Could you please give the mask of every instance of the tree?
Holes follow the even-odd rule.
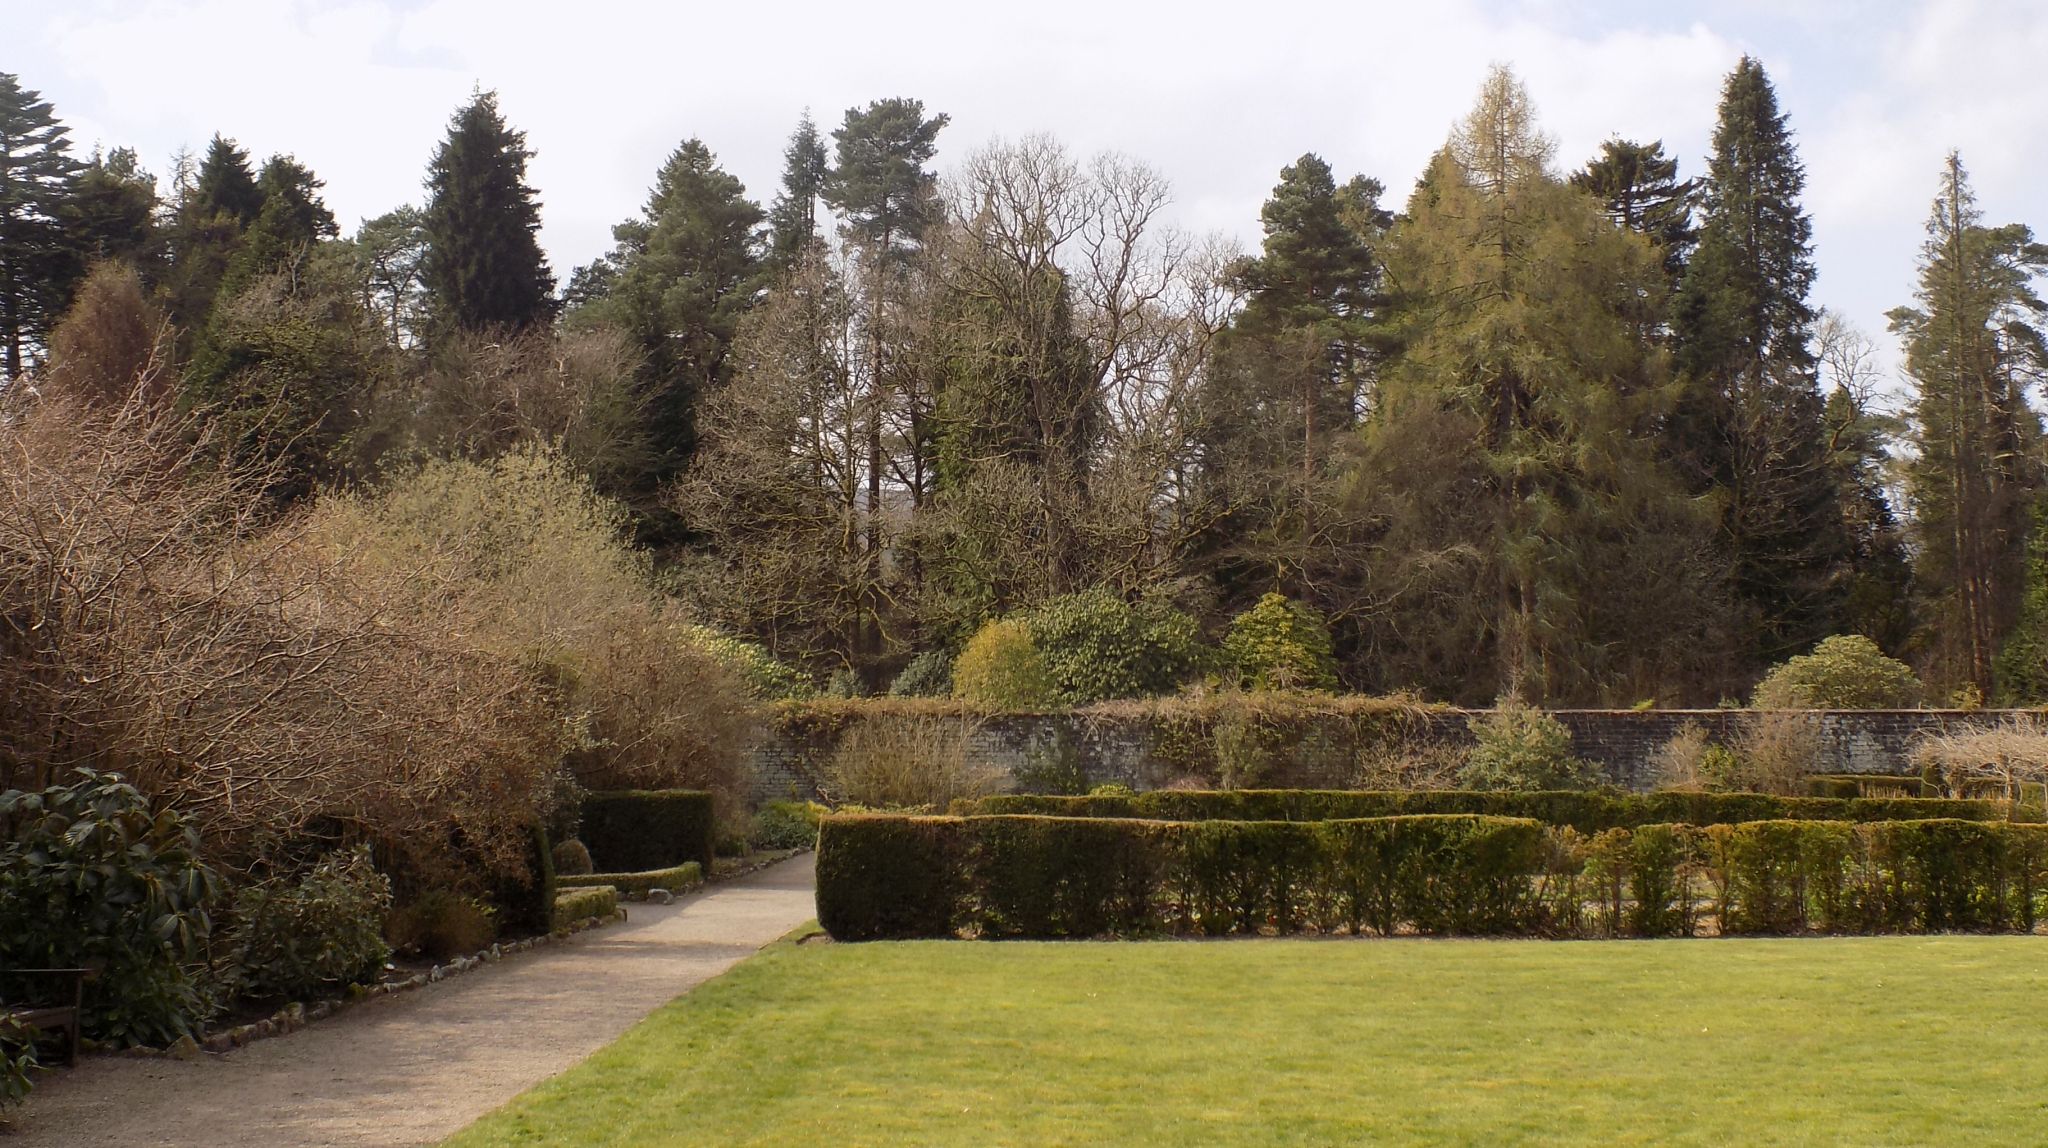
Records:
[[[1994,663],[1995,699],[1999,705],[2033,707],[2048,703],[2048,503],[2037,503],[2033,511],[2021,586],[2017,620],[2003,642]]]
[[[426,327],[424,268],[427,246],[423,211],[408,205],[363,222],[350,242],[365,310],[381,318],[392,345],[403,348],[416,347]]]
[[[314,244],[339,234],[335,219],[318,194],[325,183],[290,156],[273,156],[264,166],[258,182],[262,205],[242,235],[242,240],[223,275],[219,291],[222,296],[231,297],[256,278],[276,272],[302,257]]]
[[[1693,203],[1699,188],[1699,180],[1678,180],[1678,161],[1665,155],[1661,140],[1647,144],[1616,138],[1603,142],[1601,154],[1571,176],[1571,183],[1599,199],[1616,225],[1645,236],[1660,247],[1671,288],[1677,288],[1699,234],[1693,226]]]
[[[78,176],[66,212],[66,227],[77,255],[76,272],[83,276],[94,262],[113,260],[147,265],[157,257],[155,216],[158,204],[155,178],[141,167],[135,152],[128,148],[116,148],[103,154],[96,151]]]
[[[1815,274],[1811,253],[1811,223],[1798,202],[1805,178],[1787,122],[1761,64],[1745,56],[1724,86],[1704,193],[1701,237],[1674,306],[1675,357],[1684,388],[1667,440],[1699,492],[1712,492],[1722,501],[1721,536],[1733,563],[1735,592],[1753,613],[1751,657],[1768,663],[1805,648],[1833,629],[1840,604],[1845,541],[1835,472],[1829,463],[1811,336],[1815,315],[1806,299]]]
[[[1892,460],[1889,447],[1901,430],[1901,420],[1880,408],[1879,392],[1886,380],[1871,339],[1834,313],[1822,312],[1815,340],[1828,396],[1825,414],[1829,457],[1841,496],[1840,512],[1848,540],[1850,559],[1843,574],[1848,582],[1841,598],[1843,631],[1868,636],[1888,652],[1898,656],[1913,637],[1913,569],[1906,531],[1898,519],[1887,486]]]
[[[69,155],[69,129],[55,118],[52,105],[36,91],[23,88],[14,74],[0,73],[0,387],[23,373],[61,313],[70,247],[65,231],[65,215],[79,166]]]
[[[2042,486],[2039,417],[2027,401],[2027,388],[2048,378],[2048,344],[2040,324],[2048,310],[2030,282],[2048,268],[2048,245],[2037,244],[2025,226],[1985,227],[1959,156],[1950,152],[1930,217],[1921,262],[1917,306],[1895,309],[1889,317],[1905,345],[1907,373],[1915,388],[1912,410],[1914,454],[1905,467],[1920,555],[1919,578],[1935,623],[1936,673],[1948,682],[1972,684],[1987,697],[1992,690],[1998,640],[2013,624],[2018,604],[2029,512]]]
[[[169,313],[186,337],[186,349],[208,323],[224,277],[246,229],[262,211],[263,192],[249,165],[249,156],[231,140],[215,134],[193,180],[179,180],[170,237],[170,263],[163,286]]]
[[[553,318],[554,277],[536,239],[540,223],[536,191],[525,183],[527,161],[532,157],[524,133],[510,129],[499,110],[496,92],[479,92],[452,116],[446,137],[430,160],[423,225],[428,243],[424,271],[434,321],[442,330],[523,329]]]
[[[829,170],[825,146],[807,110],[791,135],[785,153],[785,163],[781,189],[769,210],[770,262],[778,272],[785,273],[805,256],[818,237],[817,204],[824,191]]]

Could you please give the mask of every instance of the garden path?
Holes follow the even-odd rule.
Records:
[[[815,915],[813,855],[809,853],[678,899],[674,905],[633,904],[629,922],[588,932],[413,992],[375,997],[291,1035],[257,1042],[224,1056],[204,1055],[193,1061],[88,1057],[77,1068],[44,1078],[14,1121],[19,1135],[0,1139],[22,1148],[157,1145],[271,1148],[432,1145],[535,1083],[575,1065],[673,997],[722,972]]]

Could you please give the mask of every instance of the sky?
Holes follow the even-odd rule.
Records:
[[[1380,178],[1396,207],[1497,61],[1523,78],[1565,167],[1578,166],[1609,136],[1663,140],[1687,175],[1703,171],[1721,80],[1745,52],[1765,63],[1805,160],[1819,274],[1814,300],[1851,320],[1897,361],[1884,312],[1911,299],[1922,231],[1944,154],[1960,148],[1989,223],[2048,223],[2048,0],[1355,0],[1349,3],[1050,0],[1012,6],[958,3],[702,3],[674,0],[0,0],[0,66],[53,102],[81,149],[130,145],[161,176],[180,147],[196,152],[218,131],[261,157],[288,151],[326,180],[326,199],[345,227],[422,197],[421,175],[452,111],[478,87],[498,90],[504,112],[535,152],[528,178],[542,195],[543,243],[560,278],[608,248],[610,226],[638,211],[657,166],[681,139],[700,137],[763,204],[774,195],[786,136],[806,108],[828,131],[850,106],[906,95],[950,116],[937,162],[941,170],[995,138],[1049,132],[1080,156],[1114,150],[1144,161],[1172,181],[1176,226],[1258,245],[1258,210],[1282,166],[1313,150],[1338,171]]]

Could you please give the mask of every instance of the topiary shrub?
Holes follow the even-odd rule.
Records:
[[[754,847],[764,849],[805,849],[815,845],[820,820],[826,809],[813,801],[773,800],[765,803],[756,813],[752,823],[751,842]]]
[[[969,641],[954,664],[952,684],[953,696],[979,705],[1006,710],[1033,710],[1048,707],[1054,700],[1053,684],[1046,662],[1036,644],[1031,628],[1019,620],[998,619],[985,624]]]
[[[1134,604],[1107,590],[1099,588],[1047,600],[1023,618],[1046,665],[1054,700],[1067,705],[1083,705],[1115,699],[1156,696],[1175,692],[1206,660],[1196,620],[1161,601],[1150,599]]]
[[[0,795],[0,920],[0,999],[13,999],[25,987],[7,982],[6,969],[93,967],[100,971],[86,986],[82,1029],[92,1038],[119,1046],[166,1043],[195,1032],[210,1010],[197,977],[220,885],[215,873],[201,860],[198,834],[178,812],[152,809],[146,798],[115,775],[81,770],[78,781],[33,792],[13,790]]]
[[[373,867],[367,847],[329,856],[298,880],[247,887],[236,896],[231,941],[235,976],[243,992],[253,997],[302,1000],[333,993],[345,985],[371,981],[391,953],[382,929],[391,905],[391,882]]]
[[[1331,691],[1339,686],[1330,632],[1319,611],[1275,593],[1267,593],[1255,605],[1232,620],[1221,651],[1227,671],[1242,687],[1258,690],[1293,689]]]
[[[1839,635],[1822,640],[1811,654],[1794,657],[1772,669],[1754,690],[1753,705],[1760,709],[1875,709],[1908,708],[1919,704],[1925,689],[1910,667],[1885,655],[1874,641],[1861,635]]]
[[[630,873],[596,873],[560,879],[559,886],[564,889],[608,887],[625,896],[642,897],[657,887],[678,894],[704,885],[704,876],[702,867],[693,861],[664,869]]]
[[[592,918],[602,920],[610,918],[618,912],[619,891],[610,885],[569,888],[556,895],[552,928],[557,931],[566,929],[577,922]]]
[[[553,847],[553,861],[558,877],[587,875],[595,871],[594,864],[589,850],[580,839],[571,838],[560,842]]]
[[[1508,703],[1467,720],[1475,742],[1460,773],[1461,784],[1477,790],[1567,790],[1590,788],[1594,779],[1592,768],[1574,755],[1571,732],[1553,716],[1526,705]]]
[[[689,790],[591,792],[585,797],[582,812],[582,837],[597,869],[607,872],[628,872],[660,869],[695,860],[708,872],[714,858],[715,832],[714,799],[709,792]]]
[[[951,694],[953,686],[954,661],[951,655],[943,650],[934,649],[921,652],[913,657],[891,683],[888,692],[892,697],[945,697]]]

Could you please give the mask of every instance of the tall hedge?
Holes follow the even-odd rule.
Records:
[[[714,840],[714,807],[711,793],[691,790],[599,791],[586,795],[582,807],[581,838],[589,849],[596,869],[606,872],[634,872],[668,868],[693,860],[707,872],[711,870]]]
[[[959,803],[951,812],[963,815],[1029,814],[1070,817],[1134,818],[1173,821],[1229,820],[1311,821],[1430,814],[1471,814],[1530,818],[1550,825],[1571,827],[1583,833],[1661,823],[1708,825],[1770,820],[1900,821],[1939,818],[1985,821],[2005,819],[2006,809],[1994,801],[1921,798],[1796,798],[1746,793],[1686,793],[1623,794],[1579,791],[1380,791],[1282,790],[1160,791],[1111,796],[1001,795]]]

